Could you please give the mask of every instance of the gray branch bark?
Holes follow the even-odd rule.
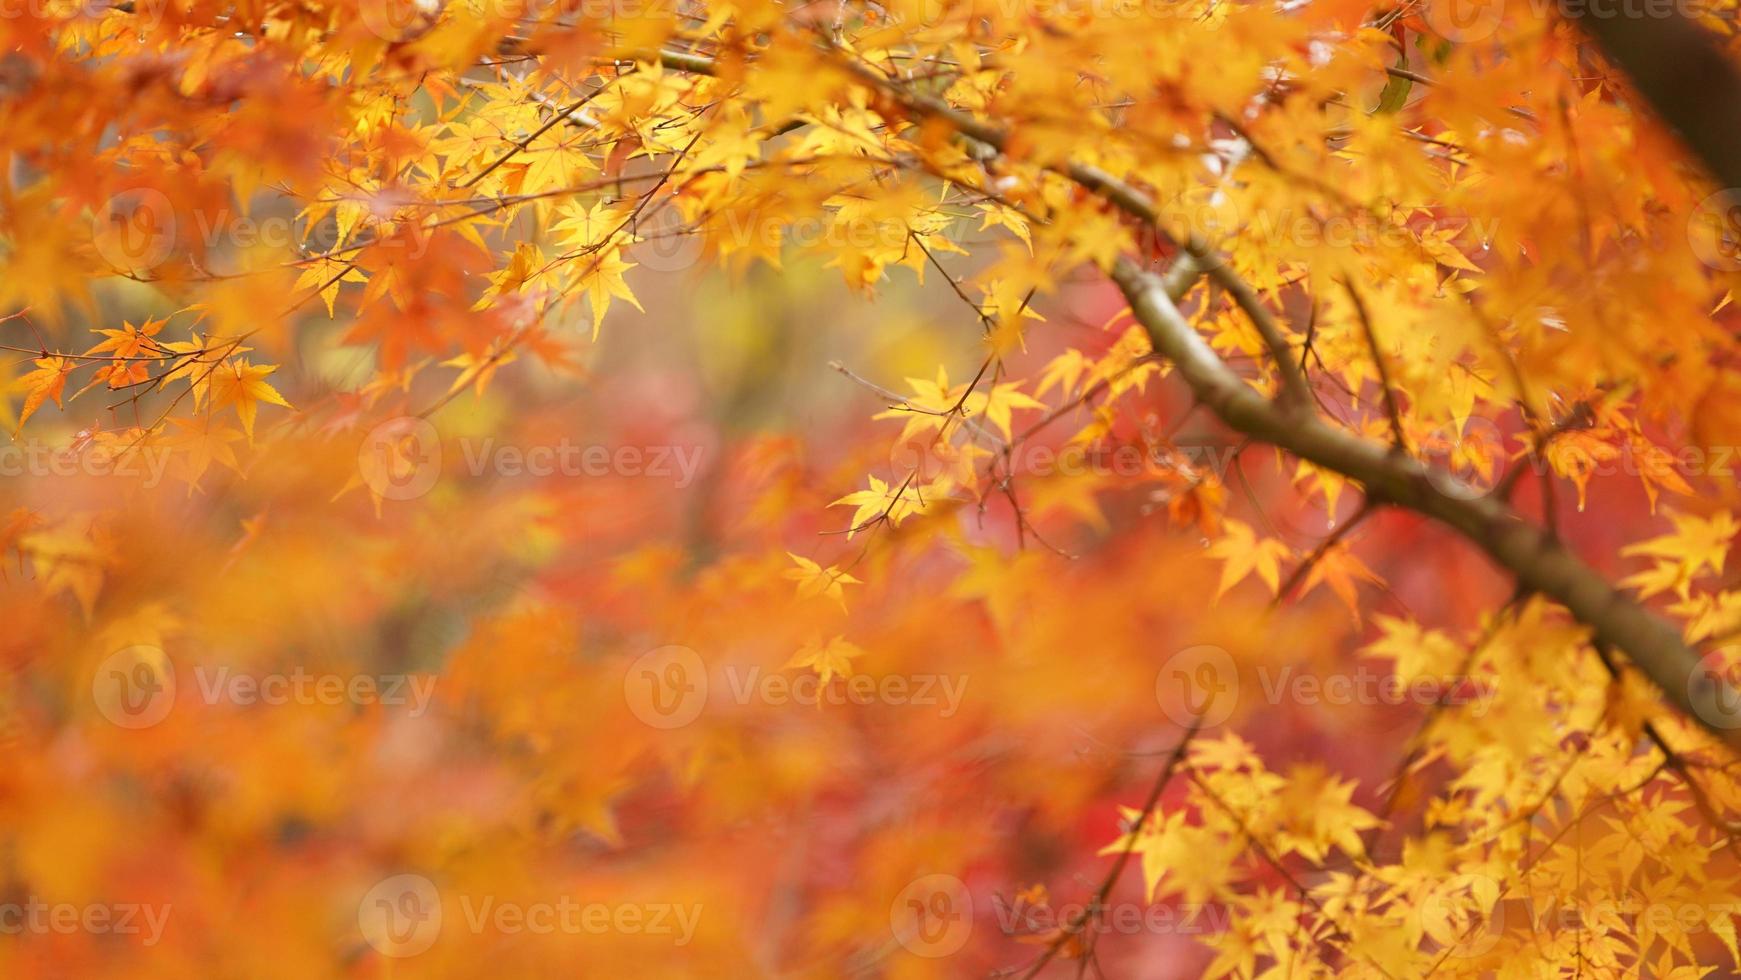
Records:
[[[1454,529],[1514,576],[1520,586],[1559,602],[1592,631],[1594,642],[1620,649],[1680,710],[1732,746],[1741,749],[1741,737],[1719,724],[1734,715],[1735,693],[1701,668],[1699,654],[1682,641],[1680,631],[1624,595],[1545,530],[1525,520],[1496,497],[1476,494],[1447,473],[1394,449],[1331,426],[1315,414],[1292,412],[1261,395],[1227,366],[1177,308],[1176,301],[1191,284],[1178,277],[1164,279],[1127,260],[1121,261],[1112,276],[1159,353],[1172,362],[1198,399],[1230,427],[1360,483],[1372,499],[1419,513]]]

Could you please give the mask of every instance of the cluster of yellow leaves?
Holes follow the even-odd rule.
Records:
[[[1693,514],[1672,513],[1668,516],[1675,529],[1671,534],[1625,546],[1621,554],[1650,558],[1653,567],[1622,580],[1622,584],[1635,588],[1645,597],[1672,591],[1683,601],[1688,599],[1694,581],[1702,576],[1722,574],[1725,565],[1727,553],[1741,527],[1727,511],[1720,511],[1705,519]]]
[[[437,869],[449,886],[685,890],[727,910],[704,950],[738,975],[829,959],[869,972],[894,950],[883,931],[903,874],[1021,864],[983,800],[1017,800],[1038,839],[1060,842],[1123,773],[1105,748],[1153,740],[1156,645],[1255,616],[1244,593],[1311,600],[1320,584],[1354,615],[1354,628],[1284,621],[1263,642],[1388,663],[1387,681],[1424,685],[1417,728],[1377,765],[1365,757],[1271,766],[1238,732],[1205,733],[1184,758],[1183,790],[1104,848],[1141,856],[1143,900],[1225,904],[1239,913],[1211,946],[1210,975],[1677,973],[1722,951],[1741,967],[1727,894],[1740,785],[1712,747],[1544,602],[1524,595],[1478,624],[1427,625],[1468,609],[1405,580],[1383,537],[1336,524],[1359,488],[1307,463],[1268,462],[1165,392],[1145,333],[1122,317],[1081,325],[1077,282],[1199,236],[1277,319],[1280,342],[1327,420],[1510,494],[1522,466],[1571,483],[1602,520],[1630,488],[1691,499],[1731,492],[1666,450],[1740,439],[1721,263],[1699,262],[1713,228],[1686,219],[1705,193],[1571,35],[1510,4],[1492,38],[1444,37],[1438,13],[1337,3],[926,4],[812,10],[761,0],[574,17],[556,6],[268,1],[256,4],[53,5],[1,20],[0,129],[19,164],[0,208],[0,288],[6,344],[30,367],[7,380],[8,412],[76,459],[167,460],[188,494],[17,491],[0,540],[22,571],[0,594],[16,630],[0,689],[31,746],[5,788],[6,879],[68,895],[154,876],[239,948],[213,960],[189,939],[165,972],[308,976],[335,972],[332,900],[393,859]],[[613,484],[486,494],[450,473],[401,509],[351,507],[359,442],[386,420],[426,422],[469,390],[473,426],[504,425],[500,388],[534,364],[569,371],[630,311],[670,311],[669,278],[705,264],[735,275],[820,265],[859,295],[923,288],[947,301],[979,369],[912,376],[873,418],[903,422],[887,465],[844,482],[770,449],[716,483],[752,494],[716,551],[667,532],[710,522]],[[365,712],[281,721],[194,705],[133,744],[81,716],[88,666],[127,643],[186,650],[257,668],[331,649],[335,670],[427,668],[452,687],[432,722]],[[1727,510],[1682,506],[1661,538],[1629,525],[1620,556],[1649,561],[1621,584],[1670,606],[1700,643],[1741,630],[1741,592],[1722,588],[1737,525]],[[820,683],[946,674],[949,663],[978,686],[967,714],[826,711],[796,720],[732,695],[745,671],[806,671]],[[1205,283],[1178,303],[1209,345],[1267,395],[1285,370],[1222,283]],[[643,969],[645,949],[474,943],[434,953],[434,972]],[[1233,723],[1291,732],[1295,707],[1246,699]],[[874,816],[811,836],[802,824],[843,798]],[[699,694],[698,720],[664,730],[640,713]],[[565,846],[635,851],[628,881]],[[1111,180],[1152,197],[1152,223],[1113,205]],[[432,445],[391,443],[395,477],[417,473]],[[1130,467],[1039,465],[1036,452],[1134,460]],[[115,853],[122,839],[170,867],[144,876]],[[756,922],[741,909],[813,906],[800,922]],[[694,655],[637,667],[656,634]],[[851,508],[843,534],[811,534],[828,506]],[[247,888],[209,859],[249,850]],[[961,118],[999,132],[1002,149],[958,131]],[[1375,596],[1409,609],[1360,626]],[[224,477],[208,514],[184,499]],[[1699,910],[1666,925],[1637,907]]]

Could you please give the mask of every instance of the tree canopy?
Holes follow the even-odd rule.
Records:
[[[1164,977],[1686,976],[1740,973],[1741,587],[1726,558],[1740,527],[1741,349],[1732,294],[1741,262],[1741,88],[1732,4],[1371,0],[30,0],[0,9],[0,387],[0,478],[0,725],[11,751],[0,789],[0,972],[8,976],[462,977],[479,975]]]

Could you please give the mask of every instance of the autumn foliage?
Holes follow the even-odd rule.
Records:
[[[1741,463],[1741,353],[1730,292],[1741,269],[1741,191],[1656,87],[1635,85],[1576,22],[1595,15],[1681,25],[1705,50],[1730,50],[1733,6],[1277,0],[38,0],[0,5],[0,417],[11,438],[0,450],[0,977],[1157,977],[1700,976],[1741,974],[1740,586],[1730,564]]]

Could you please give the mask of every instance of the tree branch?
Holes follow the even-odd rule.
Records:
[[[1297,410],[1308,410],[1311,400],[1305,377],[1296,369],[1292,350],[1282,330],[1253,287],[1238,275],[1213,247],[1193,231],[1170,228],[1154,201],[1145,193],[1098,168],[1071,160],[1046,168],[1109,200],[1115,206],[1172,238],[1193,261],[1193,267],[1227,292],[1258,330],[1280,375],[1284,403]],[[982,122],[940,100],[898,85],[857,60],[843,57],[842,64],[854,77],[893,98],[913,115],[943,120],[958,132],[1003,153],[1008,137],[1001,129]]]
[[[1158,352],[1172,361],[1197,398],[1234,429],[1361,483],[1369,495],[1444,523],[1484,551],[1514,576],[1521,587],[1556,600],[1593,631],[1595,642],[1621,650],[1680,710],[1734,748],[1741,748],[1741,735],[1712,726],[1708,719],[1725,717],[1722,706],[1735,696],[1725,685],[1698,669],[1699,655],[1684,643],[1677,628],[1626,597],[1541,528],[1527,522],[1498,498],[1480,495],[1445,472],[1322,421],[1285,412],[1248,385],[1219,358],[1177,308],[1164,280],[1125,258],[1112,275]]]
[[[1142,830],[1155,812],[1163,792],[1178,768],[1192,740],[1200,730],[1202,718],[1194,719],[1158,775],[1140,812],[1130,823],[1127,840],[1109,871],[1087,905],[1069,919],[1057,937],[1022,975],[1021,980],[1031,980],[1074,938],[1093,920],[1097,920],[1102,915],[1109,897],[1134,853]]]
[[[1520,590],[1539,593],[1556,601],[1593,632],[1593,641],[1623,652],[1678,709],[1730,747],[1741,751],[1741,730],[1727,731],[1711,724],[1737,696],[1726,683],[1699,669],[1700,658],[1674,626],[1625,596],[1541,527],[1529,523],[1495,495],[1482,495],[1440,469],[1329,424],[1310,410],[1310,391],[1282,334],[1251,288],[1196,234],[1178,240],[1187,256],[1164,276],[1157,276],[1125,257],[1111,274],[1158,353],[1172,361],[1197,398],[1230,427],[1360,483],[1369,499],[1408,509],[1448,526],[1513,575]],[[1741,93],[1741,75],[1721,58],[1692,25],[1669,21],[1593,19],[1586,25],[1622,67],[1637,71],[1639,88],[1682,133],[1715,174],[1732,186],[1741,186],[1741,99],[1713,107],[1705,92]],[[1254,322],[1281,371],[1282,391],[1276,402],[1263,397],[1225,364],[1175,306],[1201,272],[1223,287]],[[842,67],[860,82],[888,96],[914,116],[941,120],[963,135],[1002,152],[1008,141],[1004,131],[927,95],[911,91],[849,56],[842,56]],[[1155,228],[1172,235],[1152,200],[1142,191],[1094,167],[1071,161],[1049,167]],[[655,56],[669,69],[712,75],[714,63],[702,55],[661,51]],[[1683,74],[1712,84],[1691,98],[1673,70],[1677,56],[1692,59],[1680,66]]]
[[[1180,269],[1159,277],[1124,257],[1111,274],[1158,353],[1172,361],[1199,401],[1234,429],[1360,483],[1369,500],[1402,507],[1449,526],[1513,575],[1520,590],[1542,594],[1556,601],[1593,632],[1593,641],[1624,652],[1679,710],[1730,747],[1741,751],[1741,730],[1730,731],[1713,724],[1738,697],[1728,684],[1699,669],[1700,655],[1683,641],[1678,628],[1622,594],[1542,527],[1529,523],[1494,495],[1483,495],[1443,470],[1333,426],[1310,410],[1309,387],[1295,368],[1288,345],[1261,305],[1246,306],[1256,293],[1193,233],[1180,243],[1193,265],[1229,292],[1258,326],[1282,373],[1283,391],[1276,401],[1265,398],[1226,365],[1175,306],[1196,278]],[[932,97],[911,91],[848,56],[841,63],[856,79],[893,99],[912,115],[943,121],[962,134],[1000,151],[1007,145],[1006,132]],[[1144,192],[1094,167],[1067,160],[1049,167],[1161,231],[1168,232],[1155,205]],[[1732,107],[1738,119],[1729,140],[1735,144],[1733,185],[1741,187],[1741,100]]]
[[[1727,188],[1741,188],[1741,72],[1722,51],[1713,35],[1682,15],[1614,17],[1609,10],[1604,17],[1573,3],[1567,17],[1595,39],[1611,61],[1626,73],[1636,90],[1679,136],[1712,176]]]

